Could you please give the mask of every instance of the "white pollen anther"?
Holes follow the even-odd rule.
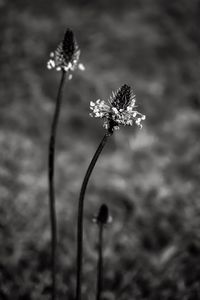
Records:
[[[78,68],[82,71],[86,70],[85,69],[85,67],[81,62],[78,66]]]

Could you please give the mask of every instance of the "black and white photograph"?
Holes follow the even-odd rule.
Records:
[[[0,210],[0,300],[200,300],[200,0],[59,0],[55,1],[33,0],[0,0]]]

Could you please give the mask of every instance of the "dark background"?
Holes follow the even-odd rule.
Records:
[[[49,55],[61,40],[67,27],[73,28],[81,49],[81,60],[87,68],[85,72],[76,71],[72,81],[68,81],[66,85],[59,125],[56,155],[56,194],[59,229],[58,281],[59,299],[73,299],[75,284],[76,219],[79,190],[87,167],[94,152],[104,133],[101,120],[89,118],[89,102],[99,98],[107,100],[111,93],[125,83],[131,85],[137,98],[138,110],[147,116],[143,129],[132,127],[122,128],[111,138],[97,164],[87,190],[85,210],[85,228],[84,299],[94,299],[95,287],[97,226],[91,222],[92,216],[96,214],[101,203],[108,203],[114,222],[105,229],[105,256],[104,300],[158,299],[200,299],[200,163],[200,136],[200,92],[199,88],[200,74],[200,2],[196,0],[136,0],[132,1],[112,0],[83,1],[79,0],[64,1],[18,0],[12,1],[0,0],[0,48],[0,154],[0,299],[18,300],[39,299],[49,299],[49,283],[50,240],[48,207],[47,154],[50,128],[60,76],[59,72],[47,70],[46,65]]]

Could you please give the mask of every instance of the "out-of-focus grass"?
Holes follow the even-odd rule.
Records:
[[[91,222],[92,215],[96,213],[101,202],[109,204],[114,221],[105,233],[105,288],[104,299],[200,299],[199,272],[199,243],[200,211],[199,198],[200,150],[199,133],[200,126],[199,115],[200,104],[199,79],[199,1],[132,1],[75,1],[47,3],[38,1],[16,1],[8,3],[2,1],[1,53],[0,90],[1,107],[0,114],[0,147],[1,151],[0,184],[0,299],[48,299],[49,283],[49,245],[50,241],[47,188],[47,148],[50,126],[60,74],[46,69],[49,52],[55,48],[67,27],[71,27],[75,32],[82,50],[81,60],[87,66],[84,73],[76,73],[73,80],[66,84],[64,100],[59,127],[56,156],[56,188],[59,229],[59,299],[73,299],[75,280],[76,218],[78,194],[85,171],[103,132],[101,121],[89,118],[89,101],[108,97],[110,93],[124,83],[132,85],[136,92],[139,109],[148,116],[142,131],[135,128],[123,128],[115,134],[103,153],[91,178],[86,197],[85,232],[84,299],[93,299],[96,267],[96,240],[97,228]]]

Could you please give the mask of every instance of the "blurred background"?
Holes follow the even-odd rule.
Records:
[[[106,100],[112,92],[125,83],[131,85],[136,96],[139,111],[147,116],[143,129],[132,127],[122,128],[116,132],[104,149],[90,180],[85,201],[84,292],[83,300],[95,299],[95,288],[97,233],[98,227],[91,221],[102,203],[107,203],[114,222],[105,229],[105,249],[104,300],[155,299],[200,299],[200,163],[200,117],[200,92],[199,88],[200,68],[200,2],[184,0],[127,0],[98,0],[94,1],[74,0],[41,1],[19,0],[12,1],[0,0],[1,47],[0,56],[0,153],[0,300],[28,300],[49,299],[50,279],[49,269],[50,255],[50,244],[47,172],[47,155],[50,126],[54,110],[56,96],[61,74],[45,67],[50,52],[54,51],[68,27],[73,29],[81,49],[81,61],[86,67],[85,72],[75,71],[73,80],[66,83],[59,125],[56,152],[56,200],[59,228],[58,280],[59,299],[74,299],[76,247],[76,218],[79,193],[84,174],[94,152],[104,133],[101,120],[89,118],[89,102],[100,98]]]

